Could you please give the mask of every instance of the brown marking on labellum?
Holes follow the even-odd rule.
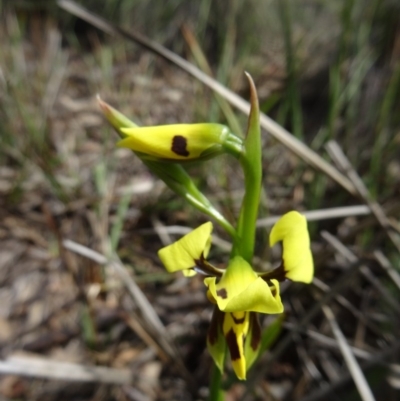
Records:
[[[225,336],[228,347],[230,352],[232,362],[233,361],[241,358],[240,351],[238,345],[236,336],[233,330],[232,328]]]
[[[270,287],[272,296],[275,298],[277,294],[277,292],[276,288],[273,284],[272,281],[268,280],[267,283]]]
[[[223,319],[223,313],[216,307],[215,306],[213,313],[208,332],[207,334],[209,343],[213,345],[218,341],[218,337],[219,331],[222,325]]]
[[[187,139],[183,136],[179,135],[175,135],[172,140],[172,144],[171,149],[175,154],[182,156],[188,157],[189,153],[187,149]]]
[[[255,351],[256,351],[260,345],[262,333],[261,328],[259,321],[258,315],[255,313],[250,313],[250,325],[251,341],[250,345],[254,352]]]
[[[242,318],[237,318],[233,315],[235,314],[233,312],[231,315],[235,323],[235,324],[239,325],[237,324],[243,324],[245,320],[246,316],[246,312]]]
[[[217,295],[223,299],[226,299],[228,296],[227,290],[224,288],[221,289],[217,291]]]

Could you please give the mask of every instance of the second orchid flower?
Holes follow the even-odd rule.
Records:
[[[182,271],[187,277],[199,273],[206,275],[204,282],[207,288],[207,297],[216,306],[208,337],[208,347],[218,367],[223,370],[225,342],[230,353],[233,369],[239,379],[245,379],[247,371],[257,356],[261,340],[260,329],[256,312],[272,314],[282,313],[284,308],[280,296],[279,282],[287,279],[308,283],[312,282],[313,274],[313,262],[310,247],[310,241],[305,217],[295,211],[291,211],[283,216],[273,227],[270,234],[270,241],[271,247],[281,240],[283,245],[282,262],[277,268],[268,272],[257,272],[253,270],[249,263],[239,256],[234,257],[230,260],[226,269],[219,269],[208,262],[207,258],[210,251],[212,226],[210,222],[204,224],[183,237],[175,243],[161,249],[158,254],[166,268],[170,272]]]

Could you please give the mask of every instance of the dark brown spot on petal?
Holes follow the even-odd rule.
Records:
[[[274,283],[270,280],[269,279],[265,279],[265,280],[269,287],[272,295],[274,299],[275,298],[278,296],[278,292],[276,287]]]
[[[241,358],[236,336],[232,328],[225,336],[226,340],[230,353],[232,361],[234,361]]]
[[[267,282],[270,287],[271,293],[274,298],[276,297],[277,293],[276,287],[275,287],[271,281]]]
[[[217,291],[217,295],[223,299],[226,299],[228,296],[227,290],[224,288],[221,289]]]
[[[262,332],[261,327],[259,321],[258,314],[257,314],[253,312],[251,313],[250,314],[250,328],[251,342],[250,344],[253,351],[256,351],[260,345],[261,341]]]
[[[235,323],[235,324],[239,325],[237,324],[243,324],[245,320],[246,316],[246,312],[242,318],[237,318],[233,315],[235,314],[233,312],[231,315]]]
[[[184,136],[178,135],[177,135],[173,137],[172,142],[171,150],[178,155],[188,157],[189,153],[187,149],[187,140]]]
[[[211,345],[214,345],[218,340],[218,336],[221,329],[222,332],[222,327],[224,315],[217,307],[215,307],[213,313],[209,329],[207,334],[208,340]]]

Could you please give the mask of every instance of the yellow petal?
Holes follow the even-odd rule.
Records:
[[[199,260],[202,256],[207,257],[211,246],[211,234],[213,227],[212,222],[207,222],[189,233],[174,243],[159,250],[158,255],[165,267],[167,271],[172,272],[193,268],[196,264],[196,260]],[[183,272],[188,276],[195,274],[192,270]]]
[[[217,145],[215,152],[223,150],[220,146],[226,139],[229,135],[229,131],[227,127],[221,124],[205,123],[200,124],[177,124],[157,126],[130,128],[122,128],[121,131],[128,136],[116,144],[121,147],[126,147],[136,152],[140,152],[146,154],[159,158],[177,160],[190,160],[199,158],[203,152],[208,151]]]
[[[253,271],[251,267],[243,258],[237,256],[230,260],[228,267],[217,284],[215,277],[209,277],[204,280],[205,285],[209,288],[210,293],[218,304],[219,309],[225,312],[249,311],[265,313],[282,313],[283,307],[279,293],[279,283],[275,280],[271,280],[273,286],[272,291],[268,284]]]
[[[192,277],[196,275],[198,273],[192,269],[186,269],[182,270],[182,272],[185,277]]]
[[[296,211],[291,211],[280,218],[273,227],[270,234],[270,245],[271,247],[281,240],[283,243],[283,267],[286,273],[286,277],[294,281],[308,283],[312,282],[314,269],[313,264],[313,260],[310,248],[310,240],[308,231],[306,218]]]
[[[235,312],[233,313],[225,313],[223,327],[223,331],[230,354],[233,368],[237,377],[241,380],[246,380],[246,362],[244,354],[244,340],[248,332],[249,326],[249,312]]]

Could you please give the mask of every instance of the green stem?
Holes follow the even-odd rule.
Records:
[[[293,48],[292,39],[292,27],[291,12],[289,0],[280,0],[278,3],[284,38],[286,59],[286,65],[288,88],[289,104],[291,116],[292,129],[294,134],[297,138],[302,138],[302,114],[300,98],[298,88],[295,53]]]
[[[198,198],[194,198],[189,194],[185,194],[184,198],[193,206],[197,208],[198,210],[211,217],[230,235],[233,240],[238,236],[235,229],[218,210],[216,210],[205,196],[201,194],[202,195],[202,199],[200,202]]]
[[[235,239],[237,235],[235,229],[221,213],[217,210],[203,193],[199,190],[186,171],[181,165],[166,162],[149,160],[141,157],[141,159],[146,166],[155,174],[166,183],[169,188],[182,197],[189,203],[197,209],[207,215],[211,217],[234,239]],[[136,153],[139,157],[141,156]]]
[[[170,163],[159,160],[150,160],[138,152],[134,152],[150,170],[166,183],[166,185],[198,210],[211,217],[235,240],[237,236],[236,230],[220,212],[214,208],[212,204],[202,192],[197,187],[189,175],[183,167],[176,163]],[[109,105],[98,98],[99,105],[108,121],[122,138],[128,136],[120,129],[130,127],[135,127],[139,126],[129,119],[124,115]],[[226,150],[238,158],[241,153],[242,149],[242,140],[230,132],[226,142]]]
[[[248,126],[247,136],[245,142],[245,147],[241,157],[239,159],[243,169],[245,178],[245,192],[239,217],[238,226],[237,231],[238,235],[233,247],[231,256],[239,255],[251,264],[254,251],[256,222],[260,198],[262,175],[261,150],[261,134],[259,122],[259,108],[256,90],[253,82],[250,76],[248,75],[251,93],[251,107]]]
[[[221,388],[222,377],[222,373],[221,372],[215,364],[214,363],[210,385],[210,391],[208,399],[208,401],[224,401],[225,399],[224,392]]]

